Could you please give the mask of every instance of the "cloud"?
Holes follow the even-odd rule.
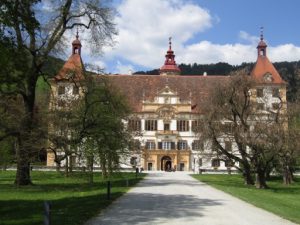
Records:
[[[200,64],[207,64],[221,62],[227,62],[234,65],[239,64],[242,62],[248,62],[256,60],[256,53],[253,49],[253,46],[248,45],[236,44],[224,44],[226,45],[215,44],[208,41],[202,41],[198,43],[190,45],[185,48],[182,53],[178,55],[178,59],[177,62],[184,63],[188,64],[196,62]]]
[[[128,64],[124,64],[119,61],[117,61],[116,67],[116,71],[113,73],[122,74],[132,74],[134,70],[134,69],[133,65]]]
[[[124,58],[129,61],[142,66],[155,68],[161,66],[163,58],[168,46],[168,37],[174,37],[173,42],[174,48],[182,47],[184,43],[193,37],[198,33],[204,31],[212,26],[212,18],[209,11],[187,1],[179,0],[162,1],[160,0],[123,0],[117,9],[119,14],[116,20],[119,30],[119,34],[117,37],[118,44],[112,49],[106,49],[106,57],[111,58],[118,56]]]
[[[253,45],[257,44],[259,40],[259,37],[257,36],[253,36],[248,33],[244,31],[240,31],[239,34],[239,38],[246,41],[251,43]]]
[[[295,61],[300,60],[300,47],[296,46],[292,44],[282,44],[284,45],[279,45],[275,47],[269,47],[268,51],[267,49],[267,54],[269,50],[269,57],[273,62],[286,61]]]
[[[239,39],[239,43],[228,43],[222,44],[216,43],[206,40],[198,40],[200,32],[205,32],[221,21],[218,15],[212,15],[210,11],[191,1],[179,0],[170,0],[166,1],[158,0],[122,0],[117,7],[118,14],[115,21],[119,30],[119,34],[116,38],[117,43],[113,48],[109,47],[104,47],[104,56],[101,60],[101,65],[107,66],[107,72],[118,73],[128,73],[129,70],[151,69],[160,68],[164,61],[164,57],[168,47],[168,37],[172,36],[172,47],[176,55],[176,62],[189,64],[192,63],[207,64],[221,62],[226,62],[235,65],[245,62],[255,62],[257,55],[256,47],[259,40],[259,36],[254,36],[243,30],[239,31],[237,35]],[[268,57],[272,62],[283,61],[292,61],[300,59],[300,47],[290,44],[285,44],[274,46],[268,45]],[[84,61],[91,59],[87,56],[92,52],[87,40],[87,33],[80,29],[80,36],[83,46],[83,57]],[[65,35],[72,40],[75,38],[75,30]],[[94,59],[88,63],[98,64],[99,59]]]

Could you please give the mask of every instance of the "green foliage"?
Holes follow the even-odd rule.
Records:
[[[87,83],[87,90],[84,97],[84,102],[82,108],[82,116],[83,127],[81,132],[83,140],[82,146],[88,156],[94,155],[94,157],[99,159],[103,175],[105,177],[110,175],[112,171],[118,168],[120,156],[124,155],[130,149],[130,145],[132,142],[132,138],[130,134],[124,126],[123,120],[126,119],[130,112],[129,108],[123,95],[121,95],[112,87],[107,78],[103,77],[97,81],[99,83],[96,83],[90,79]]]
[[[88,182],[88,177],[86,173],[73,173],[71,177],[66,177],[56,172],[39,172],[33,171],[32,178],[35,185],[31,186],[17,188],[12,184],[14,177],[14,171],[0,171],[0,213],[1,217],[0,221],[0,225],[39,225],[43,223],[43,201],[50,201],[52,205],[51,216],[51,225],[81,225],[90,218],[97,215],[100,211],[106,207],[117,198],[128,191],[130,187],[126,187],[126,179],[130,180],[128,185],[133,186],[145,176],[141,173],[138,179],[135,179],[135,173],[117,173],[112,176],[111,181],[111,200],[106,200],[106,181],[96,176],[94,184],[90,185]]]
[[[254,205],[274,213],[280,216],[297,223],[300,223],[300,216],[299,212],[300,204],[300,179],[296,177],[296,182],[289,186],[282,185],[282,178],[274,177],[269,181],[269,185],[270,189],[257,189],[253,187],[245,186],[242,178],[238,175],[210,175],[193,175],[193,177],[214,187],[230,194]]]
[[[14,146],[15,142],[13,138],[10,137],[5,139],[0,142],[0,167],[1,165],[4,169],[10,164],[11,164],[14,158],[14,154],[15,154],[14,150]]]

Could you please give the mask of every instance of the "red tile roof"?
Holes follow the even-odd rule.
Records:
[[[71,79],[76,81],[84,79],[84,68],[81,57],[79,54],[72,54],[62,68],[55,77],[56,80],[67,80]]]
[[[259,83],[268,83],[279,84],[283,84],[285,83],[282,79],[278,72],[273,65],[269,60],[267,56],[259,55],[256,63],[251,73],[251,76]],[[268,74],[266,73],[270,73],[272,76],[272,81],[268,82],[264,79],[264,75]]]
[[[134,112],[142,112],[142,101],[144,100],[153,101],[158,92],[162,90],[167,84],[172,91],[176,92],[182,101],[187,101],[191,100],[191,104],[193,107],[192,112],[197,113],[202,112],[205,105],[206,104],[202,104],[207,98],[211,89],[213,88],[217,88],[219,84],[226,82],[229,78],[228,76],[184,76],[172,75],[164,76],[142,75],[108,75],[109,80],[113,86],[117,88],[122,94],[126,96],[128,102]]]

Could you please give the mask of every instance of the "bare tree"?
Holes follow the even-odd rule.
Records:
[[[22,118],[19,124],[19,130],[15,133],[2,131],[0,139],[8,135],[12,135],[18,140],[17,159],[17,170],[15,182],[18,185],[27,185],[31,183],[30,172],[30,161],[28,156],[32,149],[29,140],[33,140],[32,133],[36,126],[35,119],[36,97],[36,86],[38,78],[44,75],[42,70],[45,62],[50,54],[58,54],[62,49],[63,41],[67,31],[77,27],[84,29],[88,32],[89,43],[95,51],[100,51],[104,45],[111,44],[116,33],[115,27],[112,21],[114,13],[110,6],[103,1],[97,0],[52,0],[48,1],[28,0],[3,0],[0,4],[0,28],[2,36],[1,41],[8,39],[11,45],[8,46],[11,50],[7,56],[9,64],[5,72],[1,73],[1,85],[0,90],[1,96],[6,95],[13,95],[21,99],[20,101],[23,113]],[[1,57],[3,61],[7,59]]]
[[[287,126],[286,121],[286,114],[282,112],[281,106],[284,107],[284,103],[280,103],[278,109],[274,110],[260,110],[257,106],[254,96],[253,97],[256,84],[247,74],[245,71],[239,71],[229,77],[227,83],[221,84],[216,88],[211,91],[209,101],[206,105],[207,106],[202,125],[203,129],[200,133],[200,138],[206,140],[210,140],[217,156],[223,160],[229,160],[235,163],[235,167],[242,172],[246,184],[250,185],[254,184],[253,174],[257,175],[255,182],[257,188],[267,188],[266,179],[266,173],[279,154],[280,136],[284,131]],[[231,149],[226,148],[226,140],[235,146]]]

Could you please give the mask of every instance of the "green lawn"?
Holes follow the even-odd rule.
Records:
[[[295,183],[289,186],[282,185],[282,180],[279,178],[272,178],[268,183],[271,189],[261,190],[256,189],[253,187],[246,187],[243,183],[243,178],[239,175],[215,175],[205,174],[203,175],[192,175],[197,179],[210,185],[218,189],[228,193],[239,198],[256,206],[262,208],[280,216],[287,219],[300,224],[300,178],[298,177]]]
[[[100,178],[100,173],[95,173],[95,183],[92,185],[88,184],[87,174],[83,173],[75,173],[70,177],[66,178],[62,174],[55,172],[32,172],[32,178],[34,185],[30,186],[17,188],[13,183],[15,171],[0,171],[0,225],[7,225],[41,225],[43,220],[43,203],[45,199],[52,202],[51,225],[72,225],[81,224],[89,218],[97,214],[114,200],[123,194],[130,188],[125,185],[128,178],[130,187],[137,183],[144,175],[141,173],[136,181],[134,173],[117,173],[111,180],[112,187],[111,192],[111,200],[107,200],[106,189],[106,182]]]

